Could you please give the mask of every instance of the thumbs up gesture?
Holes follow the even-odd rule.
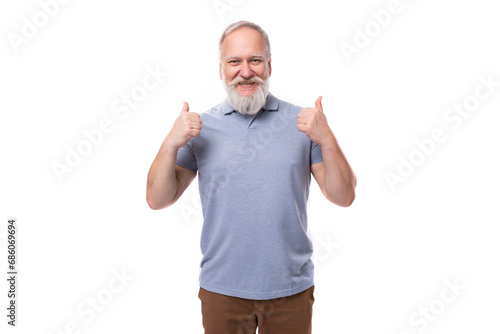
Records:
[[[186,145],[191,138],[199,136],[201,132],[202,126],[202,121],[199,114],[194,112],[189,112],[189,106],[187,102],[184,102],[183,108],[180,114],[175,121],[173,126],[166,139],[170,146],[177,150],[182,147]]]
[[[321,146],[325,145],[331,142],[332,138],[334,138],[333,133],[328,125],[326,117],[323,111],[322,102],[322,96],[319,96],[315,103],[315,108],[305,108],[301,110],[297,117],[297,129],[307,135],[311,141]]]

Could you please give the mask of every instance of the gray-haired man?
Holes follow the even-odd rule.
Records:
[[[228,26],[220,39],[220,76],[227,93],[227,100],[202,115],[190,111],[186,101],[181,112],[163,143],[149,171],[147,187],[147,201],[152,209],[166,208],[176,202],[198,173],[204,221],[201,240],[202,255],[199,297],[202,303],[203,322],[206,334],[255,333],[257,327],[260,334],[311,334],[311,324],[314,283],[313,278],[312,245],[307,235],[307,201],[312,173],[327,200],[341,206],[349,206],[355,199],[356,178],[341,150],[324,114],[320,96],[315,103],[315,108],[302,108],[278,99],[267,91],[272,70],[269,38],[261,27],[251,22],[241,21]]]

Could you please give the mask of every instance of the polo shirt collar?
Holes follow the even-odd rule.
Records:
[[[271,111],[278,111],[279,107],[279,99],[277,98],[269,92],[267,97],[266,102],[262,109],[264,110]],[[222,104],[221,107],[222,112],[226,115],[230,114],[236,110],[229,103],[227,97]]]

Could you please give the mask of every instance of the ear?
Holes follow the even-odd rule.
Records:
[[[271,76],[272,70],[271,62],[272,60],[270,55],[268,63],[269,71],[269,76]]]
[[[219,71],[220,79],[222,80],[223,79],[222,72],[222,63],[219,63]]]

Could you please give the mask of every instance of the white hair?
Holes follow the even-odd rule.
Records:
[[[227,93],[228,103],[238,112],[245,115],[245,114],[254,115],[265,105],[267,99],[269,88],[269,77],[262,79],[257,76],[248,79],[244,79],[241,77],[236,77],[231,83],[226,83],[225,76],[223,72],[223,86]],[[238,93],[236,88],[239,83],[258,83],[258,90],[252,96],[243,96]]]

